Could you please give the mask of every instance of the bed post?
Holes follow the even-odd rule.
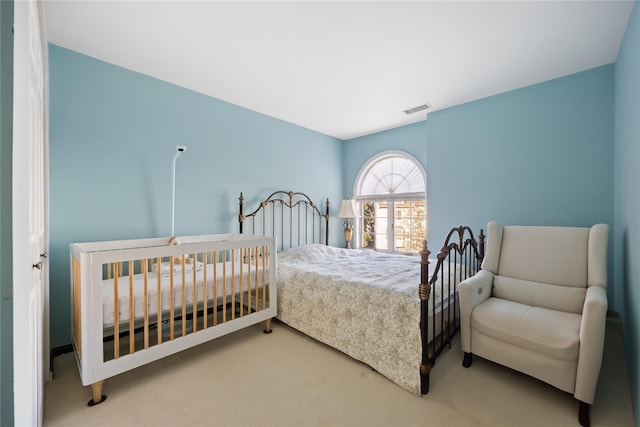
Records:
[[[238,218],[239,222],[239,233],[243,235],[243,226],[245,218],[245,217],[243,213],[243,205],[244,201],[243,194],[241,191],[239,199],[239,214]]]
[[[431,289],[428,272],[429,266],[429,258],[430,252],[427,247],[427,240],[423,240],[423,247],[420,253],[421,259],[420,264],[420,279],[419,292],[421,307],[420,324],[420,328],[422,347],[422,358],[420,368],[420,394],[427,394],[429,390],[429,382],[431,367],[431,363],[428,356],[428,302],[430,295]]]
[[[325,226],[325,245],[329,246],[329,219],[330,217],[329,212],[330,202],[329,204],[329,200],[327,197],[326,206]]]

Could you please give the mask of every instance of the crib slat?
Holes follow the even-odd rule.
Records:
[[[114,359],[119,359],[119,306],[118,283],[119,270],[117,262],[113,264],[114,275],[114,327]]]
[[[266,267],[267,263],[267,256],[266,247],[263,246],[262,249],[262,309],[266,309],[267,293]]]
[[[148,261],[146,258],[141,261],[142,265],[144,284],[143,298],[144,302],[143,312],[144,322],[144,347],[146,350],[149,346],[149,313],[148,306],[149,302],[148,297]]]
[[[157,314],[156,327],[157,335],[157,343],[160,344],[162,343],[162,299],[161,276],[161,259],[162,258],[158,257],[156,266],[157,288]]]
[[[202,253],[203,263],[203,295],[203,329],[207,329],[208,325],[208,286],[207,275],[208,255],[207,251]]]
[[[197,315],[198,311],[197,292],[197,284],[196,279],[197,267],[196,269],[197,261],[197,255],[195,252],[193,255],[192,267],[193,289],[192,320],[192,331],[193,333],[197,332],[197,320],[198,316]]]
[[[240,317],[243,317],[244,305],[243,297],[244,293],[243,278],[244,264],[246,260],[245,255],[246,257],[245,249],[241,247],[240,252],[240,260],[239,285],[240,289],[239,293],[240,299],[239,306],[240,304]]]
[[[258,247],[254,247],[255,274],[255,293],[254,291],[255,297],[255,311],[259,311],[258,301],[259,283],[259,256]]]
[[[181,273],[182,284],[181,293],[182,311],[181,309],[182,315],[182,319],[181,323],[182,329],[182,336],[186,336],[186,291],[185,268],[185,256],[181,255]]]
[[[134,263],[131,259],[128,264],[129,268],[129,327],[129,354],[133,354],[135,350],[135,339],[134,332],[135,328],[134,321],[134,292],[133,288],[134,278]]]
[[[174,286],[174,276],[173,272],[174,266],[174,258],[172,255],[169,262],[170,264],[170,290],[169,294],[170,306],[169,320],[170,330],[170,340],[174,341],[174,327],[175,329],[174,320],[175,315]]]
[[[228,256],[226,251],[223,251],[224,255],[223,264],[222,263],[223,268],[222,281],[222,293],[223,291],[222,298],[222,308],[223,312],[222,317],[222,322],[225,323],[227,318],[226,313],[227,310],[226,305],[226,299],[227,301],[226,294],[226,272],[227,256]]]
[[[251,296],[252,274],[252,258],[251,256],[252,250],[251,248],[247,248],[248,257],[247,262],[247,279],[248,283],[247,288],[247,298],[248,314],[252,313],[251,312],[251,304],[252,306],[251,300],[252,294]]]
[[[231,313],[231,317],[233,321],[235,318],[235,256],[236,250],[232,248],[231,253],[231,271],[231,306],[232,308]]]

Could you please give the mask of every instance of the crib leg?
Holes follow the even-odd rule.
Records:
[[[272,332],[271,325],[271,319],[267,319],[265,322],[265,329],[262,333],[269,334]]]
[[[104,380],[91,384],[93,399],[88,402],[88,406],[92,407],[103,402],[107,399],[107,396],[102,394],[102,390],[104,382]]]

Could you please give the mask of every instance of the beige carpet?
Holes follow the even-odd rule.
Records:
[[[104,390],[109,399],[94,407],[87,407],[92,390],[81,385],[74,355],[67,354],[54,358],[54,380],[47,384],[45,390],[44,426],[438,426],[577,426],[577,403],[571,396],[541,382],[476,357],[471,369],[461,367],[462,354],[458,342],[439,359],[432,373],[430,393],[421,397],[412,395],[373,371],[367,366],[305,336],[279,322],[274,322],[272,335],[261,334],[262,325],[257,325],[106,380]],[[591,409],[592,426],[634,426],[620,326],[618,319],[608,319],[604,361],[595,402]]]

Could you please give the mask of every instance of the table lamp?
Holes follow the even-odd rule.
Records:
[[[351,248],[350,243],[352,236],[352,230],[353,224],[350,218],[355,218],[357,209],[356,208],[354,200],[349,199],[347,200],[342,200],[342,201],[337,217],[341,218],[345,218],[344,225],[344,236],[346,244],[344,248]]]

